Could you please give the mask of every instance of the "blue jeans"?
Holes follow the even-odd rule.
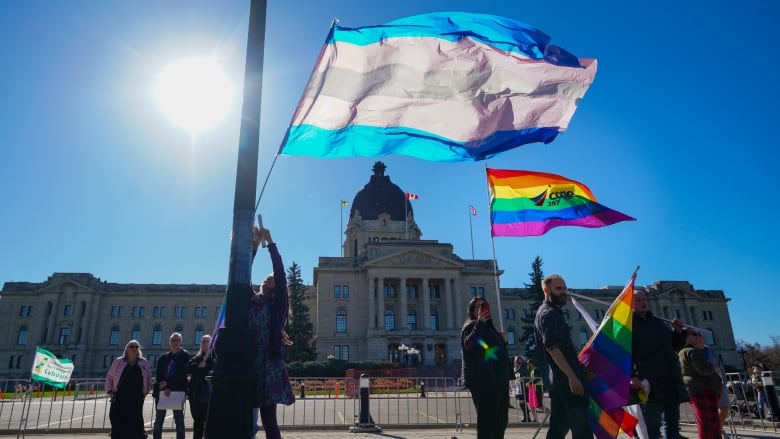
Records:
[[[665,439],[680,439],[679,429],[680,411],[678,402],[665,403],[657,402],[649,402],[642,405],[643,416],[647,427],[649,439],[659,439],[661,436],[661,427],[663,422]]]
[[[176,439],[185,439],[185,430],[183,410],[172,410],[176,431]],[[153,439],[161,439],[162,435],[162,429],[167,410],[156,410],[153,434]]]

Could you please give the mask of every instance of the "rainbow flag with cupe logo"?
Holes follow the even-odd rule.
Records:
[[[556,227],[563,226],[576,226],[593,228],[607,226],[618,222],[636,220],[634,218],[599,204],[590,189],[584,184],[555,174],[518,170],[487,169],[487,177],[490,194],[490,216],[492,236],[539,236]]]
[[[590,396],[589,411],[589,419],[594,433],[598,439],[615,439],[621,430],[632,437],[638,420],[623,409],[629,403],[629,383],[632,372],[633,297],[636,274],[633,274],[621,293],[611,305],[601,323],[588,342],[579,353],[578,358],[585,368],[586,380],[585,385]]]

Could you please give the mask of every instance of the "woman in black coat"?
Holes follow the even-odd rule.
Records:
[[[493,324],[489,304],[482,297],[474,297],[468,305],[468,314],[461,333],[462,365],[462,376],[464,387],[469,388],[477,413],[477,439],[503,439],[508,420],[509,394],[509,381],[513,378],[512,367],[507,351],[503,335],[496,330]]]

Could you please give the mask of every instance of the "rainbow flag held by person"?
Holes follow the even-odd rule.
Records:
[[[490,195],[490,216],[492,236],[539,236],[556,227],[563,226],[576,226],[593,228],[606,226],[623,221],[634,221],[634,218],[599,204],[590,189],[582,183],[558,175],[531,171],[491,169],[487,167],[487,177]]]
[[[484,14],[457,12],[438,12],[402,18],[385,24],[355,28],[333,25],[328,35],[281,146],[280,154],[329,158],[399,154],[434,161],[479,161],[528,143],[553,141],[559,133],[566,130],[579,102],[595,78],[597,63],[595,59],[581,59],[550,43],[551,38],[539,30],[512,19]]]
[[[604,318],[587,343],[579,353],[578,358],[585,368],[586,380],[585,385],[590,396],[589,417],[594,433],[600,439],[615,438],[621,430],[632,436],[638,420],[622,408],[628,404],[630,391],[629,384],[633,368],[632,364],[633,298],[636,273],[634,273],[622,291],[609,308]]]
[[[634,437],[638,419],[622,408],[608,412],[604,410],[592,397],[589,401],[589,419],[594,435],[597,439],[615,439],[622,432],[631,437]]]

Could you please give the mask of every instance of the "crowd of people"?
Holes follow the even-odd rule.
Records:
[[[169,338],[169,351],[159,357],[154,374],[154,384],[152,384],[152,368],[144,357],[138,340],[130,340],[126,345],[122,355],[114,360],[105,378],[105,388],[111,400],[109,415],[111,426],[111,437],[115,439],[144,439],[148,437],[144,428],[143,405],[148,393],[152,393],[155,406],[155,416],[152,435],[154,439],[161,439],[163,426],[168,409],[172,411],[177,439],[185,439],[184,402],[186,396],[193,421],[193,439],[202,439],[205,433],[210,393],[210,387],[207,378],[218,360],[212,351],[212,335],[205,335],[200,339],[199,351],[193,356],[182,347],[182,334],[174,331]],[[259,417],[267,439],[281,438],[276,418],[276,407],[279,403],[289,405],[295,401],[283,357],[283,347],[293,344],[284,330],[289,317],[289,298],[283,261],[268,229],[254,227],[252,236],[253,256],[262,244],[267,248],[271,259],[273,270],[262,283],[258,291],[253,291],[248,300],[248,326],[254,335],[252,356],[255,387],[253,394],[254,437],[260,427],[257,423]]]
[[[583,366],[579,361],[563,311],[568,299],[566,283],[560,275],[549,275],[542,282],[544,300],[536,312],[534,324],[534,341],[542,372],[538,374],[534,360],[517,357],[510,361],[507,351],[505,336],[494,327],[488,302],[484,298],[476,297],[469,304],[461,336],[463,384],[470,391],[477,414],[477,439],[503,439],[507,421],[508,394],[507,385],[512,389],[518,409],[522,410],[523,422],[536,421],[536,413],[542,399],[542,389],[537,387],[535,378],[540,377],[549,393],[550,403],[548,439],[563,439],[570,433],[572,439],[588,439],[594,436],[588,420],[589,403]],[[640,402],[643,431],[642,439],[684,439],[680,434],[680,404],[691,402],[700,439],[719,439],[724,438],[722,428],[729,414],[729,398],[725,377],[725,369],[716,352],[704,343],[703,334],[697,328],[685,327],[679,319],[673,319],[670,324],[651,313],[645,293],[635,290],[633,300],[632,375],[628,384],[634,401]],[[754,367],[753,380],[757,389],[761,381],[761,364]],[[757,392],[762,418],[765,396],[762,392]]]
[[[537,409],[544,409],[542,381],[550,397],[548,439],[564,439],[570,431],[572,439],[586,439],[594,437],[588,418],[589,401],[584,370],[579,361],[562,308],[568,301],[566,282],[560,275],[549,275],[542,281],[544,300],[535,314],[534,339],[538,359],[509,358],[505,335],[494,326],[489,303],[482,297],[475,297],[469,302],[461,335],[463,387],[469,389],[477,414],[477,439],[502,439],[507,427],[511,393],[523,414],[523,422],[537,422]],[[634,291],[632,347],[633,373],[629,383],[630,390],[641,394],[641,408],[648,439],[680,439],[680,404],[689,401],[693,407],[700,439],[720,439],[729,407],[724,368],[714,350],[705,345],[700,330],[684,327],[680,319],[674,319],[670,326],[651,312],[644,292]],[[210,389],[207,379],[217,360],[211,349],[211,335],[203,336],[197,353],[193,356],[182,347],[182,334],[175,332],[169,336],[170,350],[158,358],[153,386],[150,363],[143,357],[139,341],[131,340],[126,344],[122,355],[113,362],[106,376],[105,387],[110,399],[111,438],[146,439],[142,408],[146,397],[151,391],[155,401],[154,439],[160,439],[167,410],[172,410],[177,439],[185,439],[184,400],[186,394],[193,421],[193,439],[202,439],[205,431]],[[285,272],[281,256],[268,229],[253,227],[253,256],[262,243],[268,249],[273,270],[248,300],[248,325],[253,334],[254,398],[254,423],[257,431],[259,417],[267,439],[281,438],[276,419],[276,404],[292,404],[295,400],[283,358],[283,347],[292,343],[283,330],[289,319],[289,299]],[[754,379],[760,380],[761,366],[756,364]]]

